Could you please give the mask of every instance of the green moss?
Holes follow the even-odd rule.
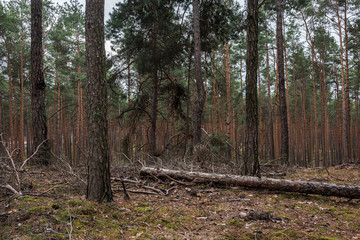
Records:
[[[49,208],[45,206],[35,206],[30,208],[29,207],[28,213],[33,214],[40,214],[44,213],[49,210]]]
[[[173,223],[175,222],[168,222],[165,226],[168,228],[173,229],[181,226],[182,225],[178,222]]]
[[[20,200],[28,202],[36,202],[36,198],[35,198],[32,196],[28,196],[24,195],[26,196],[20,196],[19,195],[18,200]]]
[[[140,213],[144,213],[152,211],[152,208],[146,207],[136,207],[134,210],[135,212]]]
[[[85,206],[86,204],[83,200],[79,199],[73,199],[66,202],[70,205],[69,206],[75,207],[76,206]]]
[[[357,218],[356,215],[352,214],[347,214],[343,216],[345,218],[351,220],[355,220]]]
[[[137,205],[143,207],[148,207],[149,205],[149,203],[142,202]]]
[[[94,209],[94,208],[90,206],[85,206],[87,207],[81,207],[76,210],[77,214],[80,215],[95,215],[97,213]]]
[[[115,211],[113,213],[112,211],[111,217],[115,220],[120,220],[124,217],[123,216],[120,212],[116,211]]]
[[[277,215],[280,217],[288,220],[291,220],[288,216],[280,214],[281,215]]]
[[[293,239],[297,239],[301,238],[305,236],[304,233],[300,232],[297,232],[293,230],[289,229],[288,230],[280,231],[273,232],[269,234],[269,239],[278,240]]]
[[[337,240],[339,239],[331,237],[317,236],[310,236],[310,238],[308,239],[315,240]]]
[[[299,198],[299,195],[291,194],[287,194],[283,193],[285,194],[279,194],[279,197],[283,199],[294,199]]]
[[[243,226],[244,224],[244,222],[239,219],[232,219],[226,223],[226,225],[237,226]]]

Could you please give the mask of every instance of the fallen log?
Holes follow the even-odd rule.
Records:
[[[293,192],[311,194],[315,194],[327,196],[332,196],[343,197],[353,199],[360,199],[360,186],[354,185],[337,184],[320,182],[304,181],[296,181],[281,179],[266,178],[264,177],[260,178],[256,177],[209,173],[197,172],[190,172],[166,169],[157,168],[143,167],[140,171],[141,176],[146,176],[150,175],[160,177],[170,177],[176,179],[181,179],[201,183],[207,183],[211,182],[221,184],[226,184],[244,187],[289,192]]]

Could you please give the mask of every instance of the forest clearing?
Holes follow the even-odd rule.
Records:
[[[360,239],[360,200],[343,198],[241,188],[229,185],[199,184],[188,182],[175,182],[169,179],[160,179],[155,177],[139,178],[138,170],[122,166],[113,167],[112,187],[114,192],[114,201],[110,203],[95,203],[84,198],[85,174],[71,173],[67,171],[60,171],[56,168],[50,169],[27,168],[22,174],[24,181],[24,195],[16,198],[1,199],[0,213],[1,239],[220,239],[224,240],[237,239],[307,239],[317,240],[349,239]],[[292,180],[296,179],[360,185],[360,167],[355,165],[344,165],[327,169],[294,169],[283,178]],[[124,181],[130,199],[125,199],[121,182],[122,176],[127,176]],[[78,181],[80,176],[84,181]]]
[[[360,239],[360,122],[359,118],[360,64],[360,0],[354,0],[260,0],[107,0],[10,0],[0,0],[0,239],[7,239],[315,239]]]

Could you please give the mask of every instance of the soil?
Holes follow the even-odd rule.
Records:
[[[12,192],[2,189],[0,193],[0,239],[210,239],[318,239],[360,239],[360,200],[323,196],[263,191],[241,188],[234,186],[198,185],[165,179],[151,178],[141,179],[135,170],[114,168],[112,173],[113,179],[112,186],[114,194],[114,201],[109,203],[96,203],[85,200],[85,178],[84,169],[68,171],[51,168],[42,169],[34,167],[30,167],[21,173],[23,196],[14,197]],[[303,180],[322,181],[345,184],[360,185],[360,165],[343,165],[324,169],[297,169],[278,175],[283,178]],[[130,199],[124,198],[123,187],[121,182],[123,178]]]

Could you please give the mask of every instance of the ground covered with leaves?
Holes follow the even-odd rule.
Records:
[[[83,171],[76,172],[62,171],[55,169],[41,169],[30,167],[21,173],[23,188],[23,196],[13,197],[11,192],[2,191],[0,207],[0,239],[220,239],[360,239],[360,200],[279,192],[272,192],[241,188],[235,186],[197,185],[169,179],[148,178],[143,179],[134,172],[127,177],[124,170],[121,174],[114,168],[113,179],[114,202],[101,204],[87,201],[84,196],[85,186]],[[325,169],[299,169],[289,172],[283,177],[288,179],[322,181],[345,184],[360,185],[360,165],[344,165]],[[122,178],[131,199],[124,198]]]

